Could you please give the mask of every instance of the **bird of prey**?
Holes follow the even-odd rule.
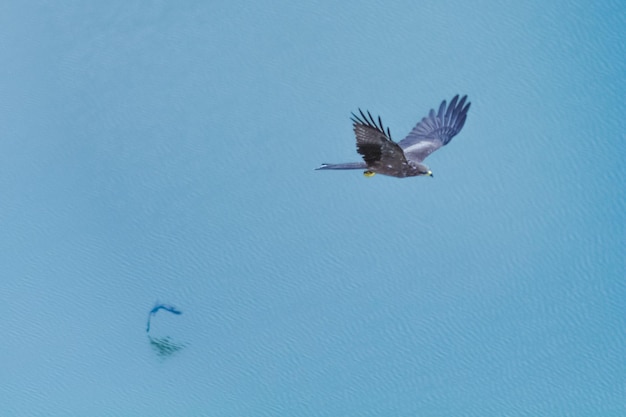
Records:
[[[397,143],[392,140],[389,128],[385,129],[380,117],[376,121],[368,111],[366,116],[359,108],[360,117],[352,113],[353,128],[356,136],[357,150],[365,162],[360,162],[333,164],[323,164],[316,170],[336,170],[365,169],[364,175],[368,177],[372,176],[376,173],[400,178],[416,176],[433,176],[431,170],[421,162],[433,152],[449,143],[453,137],[459,133],[465,122],[471,102],[466,104],[467,96],[463,96],[459,101],[459,95],[455,95],[448,105],[445,100],[441,103],[437,112],[432,108],[429,114],[421,120],[405,138]]]

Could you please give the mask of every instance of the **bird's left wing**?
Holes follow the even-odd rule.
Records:
[[[459,102],[459,95],[455,95],[448,106],[445,100],[441,103],[437,112],[431,109],[429,115],[421,120],[406,137],[398,143],[404,152],[406,158],[418,162],[422,161],[433,152],[450,142],[453,137],[459,133],[465,122],[471,102],[466,104],[467,96],[463,96]]]
[[[393,161],[401,163],[407,161],[400,146],[391,139],[391,135],[389,129],[384,129],[380,116],[377,123],[368,111],[367,116],[359,109],[361,117],[357,116],[353,113],[352,118],[354,131],[357,141],[357,152],[362,155],[365,162],[370,164],[382,161],[386,163]]]

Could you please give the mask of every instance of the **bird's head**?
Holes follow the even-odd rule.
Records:
[[[410,170],[410,174],[406,176],[428,176],[433,177],[433,173],[432,172],[427,166],[417,162],[409,160],[408,163],[410,167],[409,172]]]

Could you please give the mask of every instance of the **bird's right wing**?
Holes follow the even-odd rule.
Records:
[[[356,136],[358,153],[361,154],[365,162],[369,164],[381,161],[407,162],[403,152],[399,145],[392,140],[389,129],[385,129],[382,124],[380,117],[378,117],[378,124],[368,111],[367,116],[359,109],[361,117],[357,116],[353,113],[352,117],[354,132]]]
[[[463,96],[459,102],[459,95],[456,95],[447,107],[445,100],[441,103],[437,112],[431,109],[429,115],[421,120],[406,137],[398,143],[403,150],[406,157],[411,160],[418,162],[422,161],[433,152],[450,142],[453,137],[459,133],[465,122],[469,108],[471,103],[465,104],[467,96]]]

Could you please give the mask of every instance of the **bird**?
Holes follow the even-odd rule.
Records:
[[[437,112],[433,109],[416,125],[406,137],[397,143],[392,140],[389,128],[384,127],[379,115],[376,121],[368,110],[366,115],[359,107],[359,116],[352,113],[353,128],[356,138],[357,152],[363,157],[363,162],[340,163],[336,164],[324,163],[315,170],[342,170],[365,169],[364,176],[369,177],[379,174],[401,178],[419,176],[428,176],[433,177],[433,173],[426,165],[422,164],[423,160],[436,150],[448,144],[454,136],[458,134],[464,125],[470,105],[465,94],[459,101],[459,95],[455,95],[448,105],[445,99],[440,104]]]
[[[183,313],[175,307],[170,305],[165,304],[161,304],[157,302],[150,312],[149,313],[147,324],[146,332],[150,333],[150,325],[151,317],[155,315],[160,309],[163,309],[177,315],[181,315]]]

